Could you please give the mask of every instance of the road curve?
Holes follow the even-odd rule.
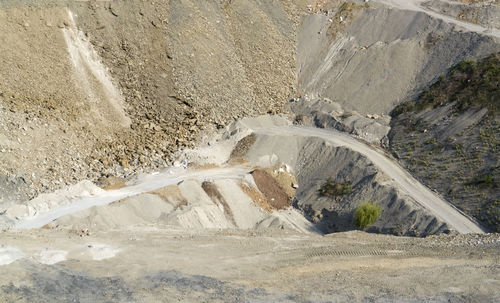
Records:
[[[320,138],[335,145],[349,148],[365,156],[396,183],[402,191],[412,197],[418,204],[432,212],[435,216],[448,224],[453,229],[460,233],[484,233],[484,230],[477,224],[447,202],[431,191],[414,178],[394,161],[384,154],[384,152],[368,145],[354,138],[347,134],[332,130],[328,130],[302,126],[286,126],[282,127],[274,127],[255,130],[256,134],[279,135],[288,135]]]
[[[338,131],[299,126],[276,126],[253,130],[258,134],[299,136],[320,138],[338,146],[344,146],[364,155],[376,165],[380,170],[393,179],[402,191],[410,196],[422,206],[429,210],[437,217],[448,224],[451,228],[461,233],[483,233],[484,231],[475,223],[463,214],[431,191],[414,178],[383,152],[360,141],[347,134]],[[210,179],[233,178],[240,178],[251,170],[247,167],[225,167],[216,169],[196,170],[186,170],[172,174],[168,172],[154,174],[145,176],[136,184],[117,190],[110,191],[100,195],[84,198],[37,215],[19,220],[12,229],[29,229],[41,227],[62,216],[80,211],[95,206],[104,205],[131,196],[147,192],[170,185],[176,184],[184,180],[193,179],[203,180]]]
[[[439,14],[441,13],[428,9],[421,5],[426,0],[374,0],[374,2],[382,3],[388,6],[406,10],[414,11],[423,12],[429,15],[434,18],[442,20],[448,23],[454,24],[472,32],[476,32],[481,34],[490,36],[500,38],[500,30],[493,28],[486,28],[480,25],[459,20],[447,15]]]

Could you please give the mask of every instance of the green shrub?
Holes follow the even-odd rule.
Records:
[[[373,224],[379,217],[381,213],[382,208],[375,203],[366,202],[362,202],[355,210],[354,219],[355,224],[360,228],[365,228],[368,226]]]

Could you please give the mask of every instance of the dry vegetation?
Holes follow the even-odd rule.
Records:
[[[500,148],[500,124],[499,120],[500,98],[500,54],[496,54],[477,62],[464,61],[450,69],[448,75],[442,77],[415,101],[405,102],[393,111],[392,129],[390,135],[392,151],[410,171],[428,186],[440,192],[451,202],[463,211],[479,220],[482,225],[493,231],[500,232],[500,162],[498,155]]]
[[[406,102],[396,107],[392,112],[392,116],[395,117],[402,113],[412,111],[421,111],[428,108],[436,108],[447,104],[454,103],[454,107],[457,112],[463,112],[473,107],[485,107],[489,109],[490,116],[496,115],[500,110],[500,52],[490,56],[484,60],[479,62],[468,61],[466,60],[451,68],[447,76],[442,77],[420,96],[417,101],[412,101]]]

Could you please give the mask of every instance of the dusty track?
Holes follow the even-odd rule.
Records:
[[[400,191],[410,196],[422,206],[427,209],[437,217],[447,223],[455,230],[460,233],[484,233],[483,229],[451,205],[423,185],[380,150],[374,148],[348,135],[336,131],[307,127],[299,127],[295,126],[285,127],[281,126],[256,129],[256,133],[261,134],[291,135],[295,136],[316,137],[339,146],[345,146],[365,156],[370,160],[394,181]],[[110,191],[104,194],[82,199],[67,205],[60,206],[45,213],[21,221],[15,225],[14,229],[28,229],[41,227],[60,217],[90,208],[94,206],[105,205],[123,198],[143,193],[183,181],[192,179],[204,181],[225,178],[240,178],[251,169],[243,167],[229,167],[225,168],[185,171],[171,173],[167,172],[145,176],[136,184],[118,190]]]
[[[172,174],[168,172],[152,174],[145,177],[136,184],[116,190],[106,192],[102,195],[98,195],[78,200],[70,204],[60,206],[49,211],[27,219],[19,221],[14,227],[14,229],[28,229],[39,228],[49,223],[58,218],[84,210],[94,206],[101,206],[132,196],[151,191],[171,185],[177,184],[186,180],[211,180],[235,178],[242,178],[243,175],[249,172],[249,168],[239,167],[229,167],[227,168],[209,169],[192,171],[192,170],[183,171]]]
[[[458,20],[449,16],[441,14],[437,12],[425,8],[420,4],[426,1],[422,0],[407,0],[403,1],[393,0],[374,0],[374,2],[377,2],[401,9],[414,11],[423,12],[435,18],[440,19],[448,23],[454,24],[464,28],[469,31],[475,32],[495,37],[500,39],[500,30],[493,28],[486,28],[480,25],[475,24]]]

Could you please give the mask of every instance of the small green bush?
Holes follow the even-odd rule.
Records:
[[[372,224],[378,219],[381,213],[382,208],[375,203],[366,202],[362,202],[355,210],[354,219],[356,226],[363,229]]]

